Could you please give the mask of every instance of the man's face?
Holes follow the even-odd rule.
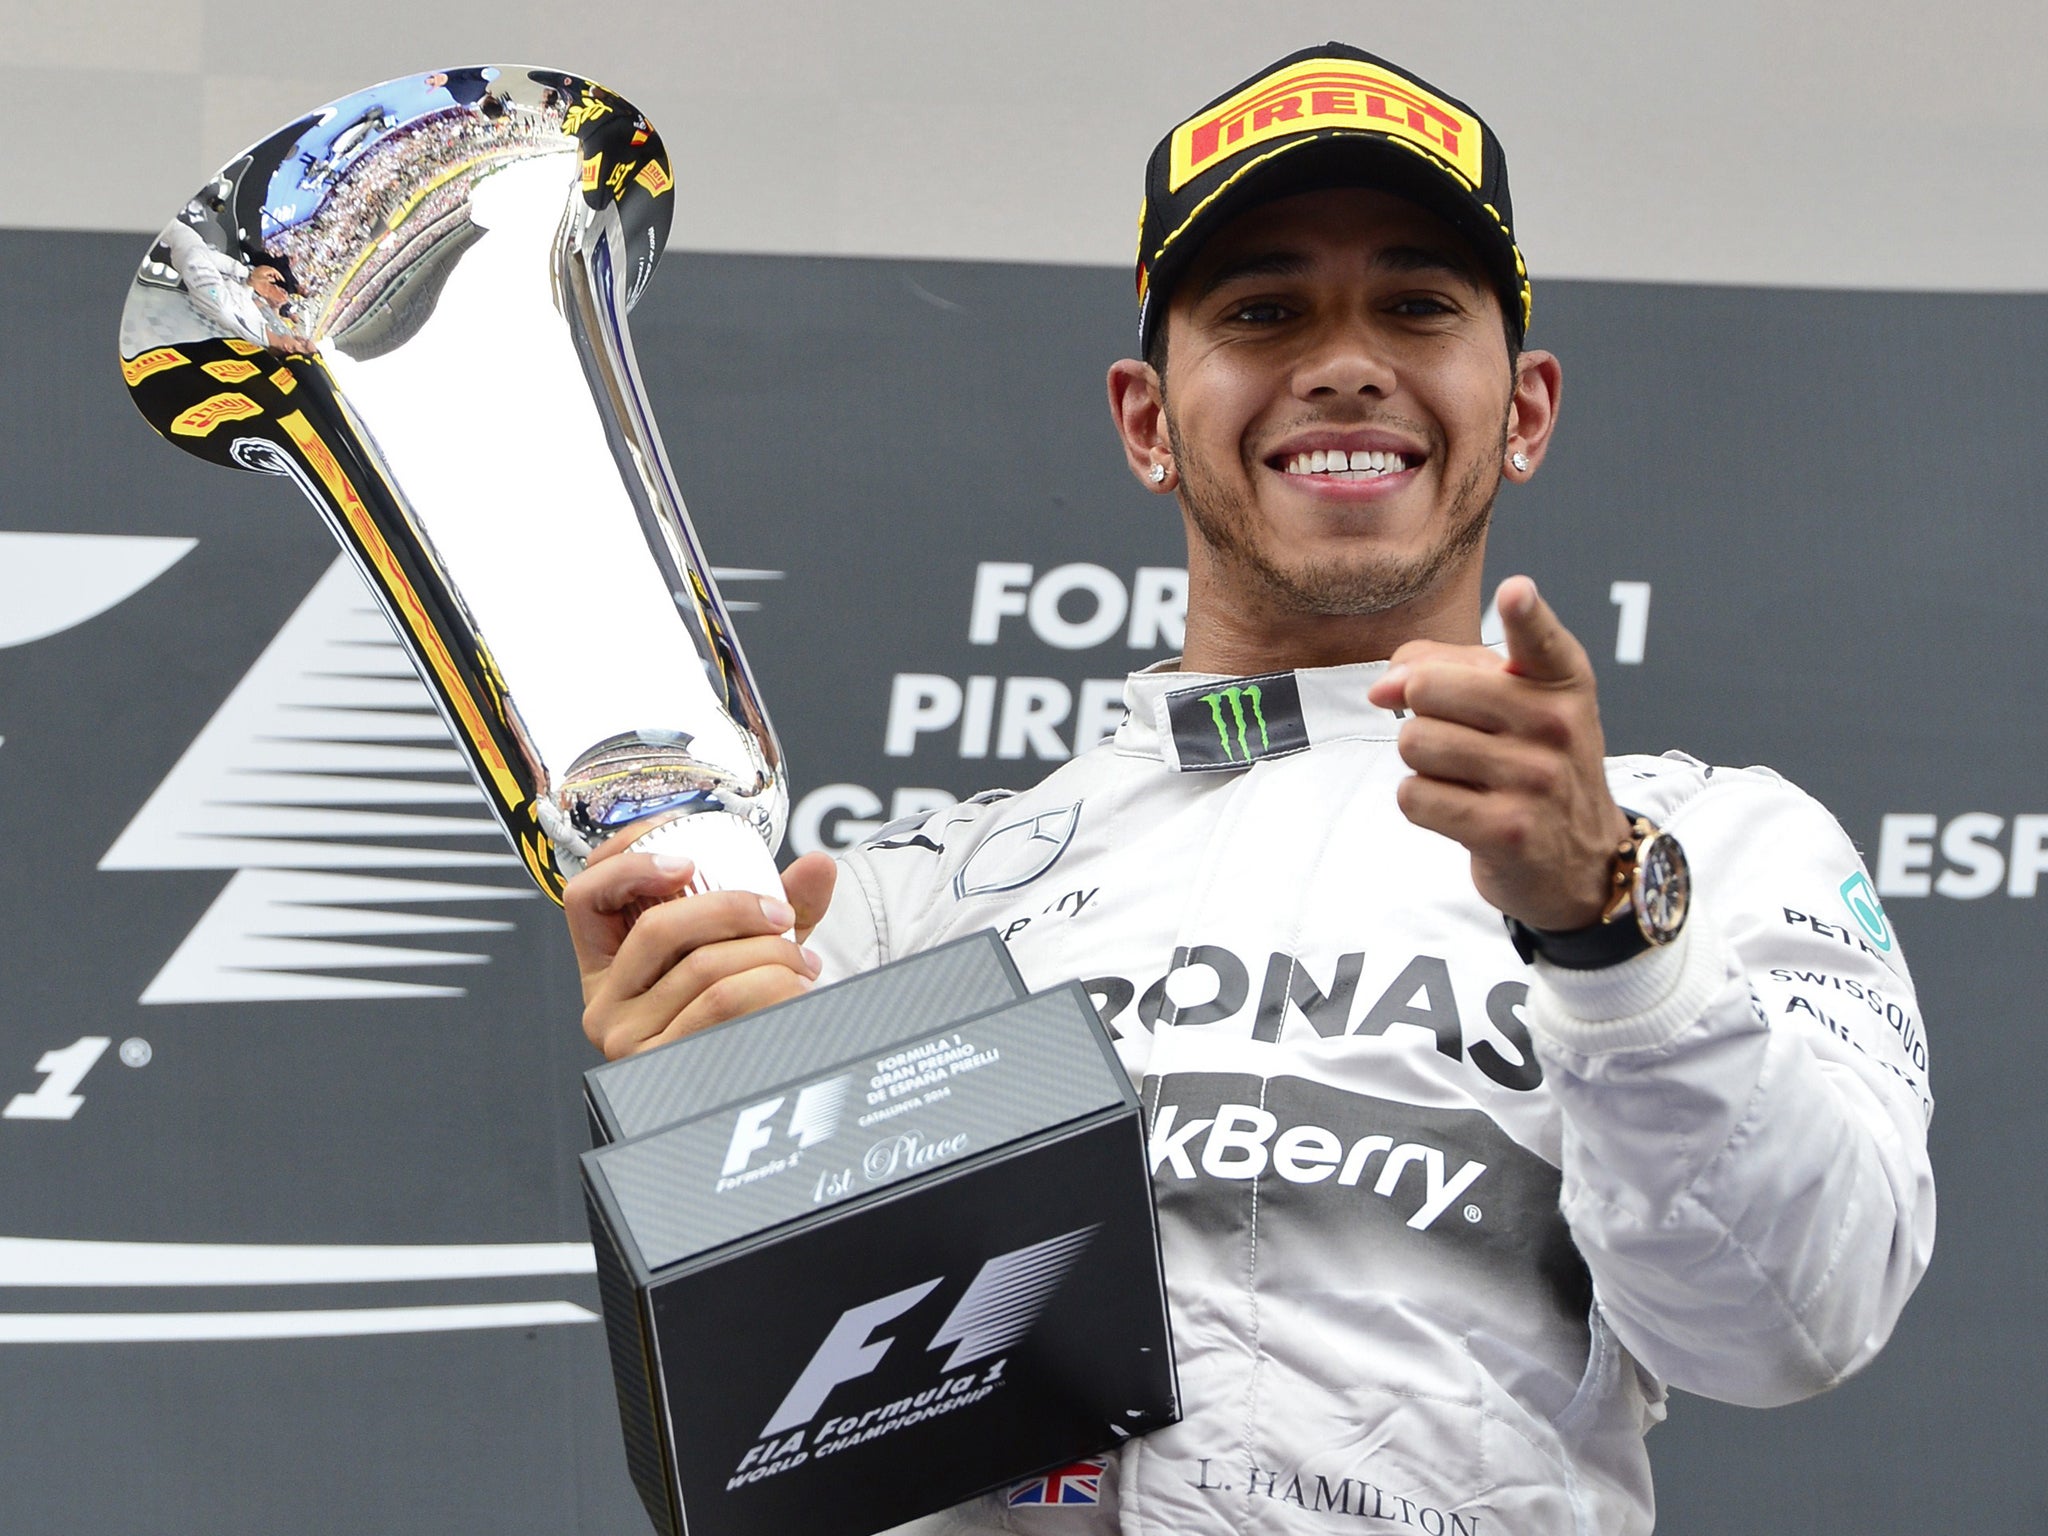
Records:
[[[281,309],[289,300],[289,295],[282,282],[280,272],[267,265],[258,265],[249,270],[248,285],[259,298],[276,309]]]
[[[1427,593],[1478,561],[1504,458],[1513,378],[1499,304],[1468,245],[1438,217],[1389,193],[1334,188],[1255,207],[1212,238],[1176,288],[1167,317],[1165,411],[1184,506],[1221,577],[1256,603],[1294,614],[1366,614],[1388,611]]]

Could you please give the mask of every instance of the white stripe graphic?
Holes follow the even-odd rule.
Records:
[[[517,867],[427,692],[354,568],[339,555],[100,861],[103,870]],[[485,849],[450,849],[437,844],[448,837],[490,839]]]
[[[546,1326],[599,1321],[597,1314],[567,1301],[292,1311],[151,1313],[0,1314],[0,1344],[26,1344],[207,1341],[333,1337]]]
[[[420,940],[504,930],[505,920],[446,912],[446,906],[529,900],[538,894],[522,876],[504,885],[446,872],[517,867],[424,685],[353,566],[339,555],[100,861],[104,870],[223,869],[237,872],[144,991],[145,1004],[189,1004],[462,996],[462,987],[333,972],[478,965],[487,957],[474,949],[430,946]]]
[[[158,1243],[0,1237],[0,1287],[129,1287],[401,1282],[595,1273],[594,1252],[588,1243],[469,1245],[255,1245]]]
[[[312,972],[387,967],[414,968],[485,964],[484,953],[369,943],[375,937],[478,933],[510,929],[511,923],[439,912],[409,913],[385,909],[410,903],[440,904],[528,899],[532,889],[348,873],[246,868],[238,871],[140,996],[144,1005],[464,995],[461,987]]]
[[[762,606],[760,602],[733,598],[726,589],[739,582],[783,580],[786,573],[780,570],[730,567],[714,567],[712,574],[729,613],[758,612]]]

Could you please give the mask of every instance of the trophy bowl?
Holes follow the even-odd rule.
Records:
[[[659,135],[627,101],[573,72],[475,65],[409,76],[357,92],[288,123],[220,169],[163,228],[133,279],[120,326],[122,376],[145,419],[172,443],[216,464],[290,478],[319,509],[382,605],[531,876],[555,900],[598,843],[631,826],[644,828],[634,844],[695,859],[694,889],[735,887],[781,895],[774,862],[788,808],[781,750],[684,506],[639,376],[625,317],[657,264],[672,218],[673,184]]]

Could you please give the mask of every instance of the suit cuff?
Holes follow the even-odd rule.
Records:
[[[1550,1045],[1584,1056],[1663,1047],[1706,1014],[1729,975],[1729,948],[1717,925],[1696,903],[1679,937],[1669,945],[1656,947],[1615,965],[1596,970],[1571,970],[1537,959],[1531,992],[1530,1023],[1533,1033]]]

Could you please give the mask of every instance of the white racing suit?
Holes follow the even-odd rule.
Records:
[[[270,314],[247,283],[252,268],[212,248],[198,232],[179,218],[166,226],[160,237],[167,248],[171,264],[179,273],[191,303],[206,320],[225,333],[241,337],[258,346],[268,347],[272,331],[282,331],[284,323]]]
[[[1925,1046],[1907,969],[1854,847],[1822,806],[1765,769],[1712,769],[1680,755],[1610,759],[1614,798],[1676,834],[1693,864],[1695,903],[1679,941],[1598,972],[1525,965],[1472,883],[1464,849],[1407,821],[1396,806],[1398,717],[1364,701],[1379,663],[1232,680],[1154,671],[1132,677],[1117,735],[1020,795],[992,795],[891,827],[845,857],[830,913],[813,938],[831,979],[986,926],[1000,930],[1033,988],[1084,979],[1144,1102],[1185,1420],[1123,1447],[1098,1477],[1061,1485],[1086,1502],[1016,1507],[1000,1492],[904,1528],[904,1532],[1223,1533],[1407,1532],[1522,1536],[1649,1531],[1654,1504],[1644,1439],[1670,1386],[1741,1404],[1783,1404],[1833,1387],[1878,1352],[1929,1258],[1934,1224]]]

